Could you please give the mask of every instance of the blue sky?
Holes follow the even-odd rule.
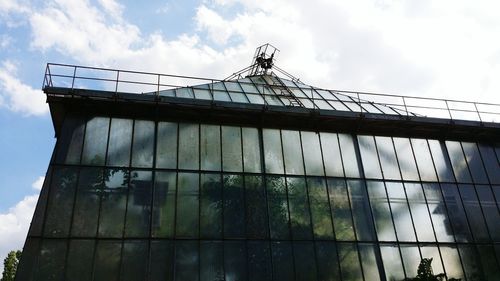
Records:
[[[248,65],[257,46],[269,42],[281,49],[277,64],[306,83],[325,88],[500,103],[500,29],[499,4],[492,0],[469,1],[461,0],[422,1],[400,0],[305,1],[295,0],[177,0],[173,1],[63,0],[0,0],[0,257],[4,256],[8,249],[21,248],[55,141],[52,125],[41,87],[46,62],[53,62],[217,78],[221,79]]]

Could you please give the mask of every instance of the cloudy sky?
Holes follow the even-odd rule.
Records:
[[[22,247],[55,140],[51,121],[41,86],[46,62],[53,62],[217,78],[221,79],[248,65],[257,46],[269,42],[280,49],[277,65],[298,77],[305,83],[325,88],[500,103],[500,3],[494,0],[467,1],[463,0],[352,0],[348,1],[324,0],[305,1],[297,0],[197,0],[148,1],[87,0],[0,0],[0,258],[4,257],[8,250]]]

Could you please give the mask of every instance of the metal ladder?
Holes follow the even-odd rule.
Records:
[[[273,83],[274,84],[270,86],[275,89],[277,89],[280,91],[277,91],[277,95],[286,98],[289,102],[289,104],[285,106],[293,106],[304,107],[303,103],[299,100],[289,88],[285,85],[283,83],[278,77],[271,75],[269,77]]]

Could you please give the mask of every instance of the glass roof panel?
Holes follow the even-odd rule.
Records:
[[[214,100],[225,101],[231,101],[231,100],[227,92],[223,91],[214,91],[213,93],[214,97]]]
[[[246,98],[245,94],[236,92],[229,92],[229,94],[233,102],[248,103],[249,103],[248,99]]]
[[[316,91],[322,98],[330,100],[336,100],[336,99],[329,91],[316,89]]]
[[[280,99],[275,95],[266,95],[264,96],[266,101],[269,105],[275,105],[282,106],[284,105]]]
[[[374,106],[370,103],[368,103],[364,102],[366,103],[361,103],[363,108],[367,110],[370,113],[382,113],[378,108]]]
[[[327,102],[323,100],[315,99],[314,102],[320,109],[324,109],[331,110],[333,109],[332,106],[330,106]]]
[[[224,91],[226,90],[222,82],[217,82],[215,84],[214,82],[211,86],[211,89],[214,90],[220,90]]]
[[[162,96],[167,96],[174,97],[175,95],[175,91],[174,89],[171,89],[167,90],[163,90],[159,92],[159,95]]]
[[[194,98],[194,95],[192,89],[188,87],[184,88],[180,88],[176,89],[176,95],[177,97],[188,98]]]
[[[212,98],[211,94],[210,96],[210,91],[205,89],[200,89],[194,88],[194,94],[196,99],[198,99],[211,100]]]
[[[328,103],[333,106],[335,110],[344,111],[352,111],[347,107],[342,103],[342,102],[334,100],[329,100]]]
[[[264,104],[264,100],[260,95],[256,94],[247,94],[247,96],[251,103],[256,104]]]
[[[224,82],[225,85],[228,91],[242,92],[242,90],[240,86],[237,82]]]
[[[258,93],[258,91],[251,81],[248,79],[247,78],[248,82],[240,82],[241,87],[242,87],[244,92],[249,93]]]

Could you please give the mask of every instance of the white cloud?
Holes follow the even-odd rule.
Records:
[[[25,84],[16,77],[17,67],[15,64],[9,61],[4,61],[0,67],[0,106],[6,107],[12,111],[21,113],[28,116],[31,115],[42,115],[48,113],[48,107],[45,102],[45,96],[41,90],[37,90],[28,85]]]
[[[14,250],[22,249],[25,240],[38,198],[38,194],[27,196],[4,213],[0,213],[0,256],[1,262],[6,256],[9,251]],[[3,272],[3,262],[0,263],[0,272]]]
[[[33,188],[37,190],[41,190],[44,182],[45,178],[44,176],[39,176],[32,184],[32,188]]]

